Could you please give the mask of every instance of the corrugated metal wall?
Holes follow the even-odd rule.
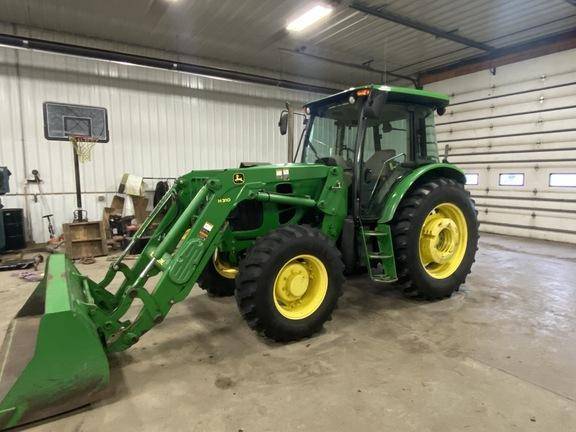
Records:
[[[445,145],[449,145],[449,160],[458,164],[471,176],[468,188],[476,201],[483,231],[576,243],[576,186],[551,186],[550,179],[553,174],[576,174],[576,50],[570,50],[497,68],[495,73],[484,71],[432,84],[427,89],[443,92],[451,95],[451,103],[445,115],[437,118],[439,147],[442,154]],[[518,186],[504,185],[511,179],[518,180]]]
[[[103,207],[110,202],[124,172],[153,177],[174,177],[194,169],[238,166],[240,161],[259,161],[286,162],[287,138],[279,135],[277,127],[278,117],[286,99],[298,105],[319,95],[215,79],[187,74],[8,48],[0,48],[0,165],[7,165],[12,172],[10,194],[2,199],[5,207],[24,207],[28,216],[30,233],[34,241],[45,241],[48,237],[47,229],[41,216],[50,210],[57,225],[70,221],[75,207],[73,153],[70,143],[44,139],[42,102],[51,101],[105,107],[108,111],[110,142],[94,146],[92,161],[81,166],[82,187],[84,207],[91,219],[100,219]],[[25,184],[33,169],[39,170],[49,209],[45,209],[42,200],[35,201],[33,194],[39,191],[34,184]]]

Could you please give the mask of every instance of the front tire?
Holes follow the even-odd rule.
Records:
[[[413,190],[402,200],[394,218],[392,225],[398,280],[407,294],[431,300],[448,297],[463,284],[475,260],[478,240],[478,223],[474,203],[462,184],[447,178],[440,178],[431,180]]]
[[[298,340],[310,336],[320,330],[325,322],[330,319],[342,291],[343,277],[343,264],[339,252],[330,239],[319,230],[306,226],[292,225],[281,227],[258,239],[242,261],[236,281],[236,299],[240,312],[251,328],[276,341],[285,341]]]
[[[216,268],[216,264],[214,259],[211,259],[198,280],[198,285],[212,297],[226,297],[233,296],[235,291],[235,280],[228,275],[224,275],[224,272],[219,272]]]

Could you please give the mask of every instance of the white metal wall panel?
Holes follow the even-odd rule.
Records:
[[[478,174],[478,185],[467,185],[476,202],[483,231],[576,243],[576,187],[553,187],[548,184],[552,173],[576,173],[576,50],[570,50],[497,68],[495,74],[485,71],[458,77],[429,85],[426,89],[448,93],[451,97],[451,103],[445,115],[436,119],[440,153],[449,145],[449,160],[461,166],[466,173]],[[503,186],[498,183],[500,173],[523,173],[525,181],[523,186]]]
[[[63,223],[70,222],[75,205],[73,163],[73,150],[69,142],[48,141],[44,138],[42,102],[49,101],[105,107],[108,111],[110,142],[95,145],[91,162],[81,165],[83,203],[91,219],[99,219],[105,206],[110,200],[124,172],[153,177],[174,177],[194,169],[234,167],[242,161],[286,162],[287,138],[279,135],[277,126],[278,118],[286,100],[298,105],[320,96],[314,94],[121,64],[0,47],[0,165],[7,165],[12,172],[10,194],[3,198],[5,207],[24,207],[32,240],[39,242],[47,240],[48,234],[42,215],[46,213],[41,200],[35,201],[36,185],[25,183],[33,169],[38,169],[43,180],[44,192],[48,194],[47,203],[58,227]]]

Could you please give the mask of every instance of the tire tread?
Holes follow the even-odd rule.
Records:
[[[290,244],[295,239],[309,238],[316,242],[326,243],[330,248],[335,258],[337,280],[331,282],[337,290],[337,297],[342,296],[342,285],[344,281],[344,266],[341,259],[340,251],[333,245],[333,241],[319,230],[306,225],[288,225],[279,228],[259,238],[249,250],[244,260],[240,263],[239,274],[236,280],[236,300],[241,314],[250,328],[276,341],[283,342],[298,339],[291,335],[280,332],[277,328],[266,326],[258,312],[256,305],[256,297],[258,293],[258,279],[268,268],[274,252]],[[320,322],[311,329],[310,334],[318,332],[324,323]],[[331,310],[326,320],[330,320],[333,310]]]
[[[415,229],[413,220],[416,210],[420,207],[427,196],[433,191],[439,188],[446,187],[456,187],[464,190],[464,185],[450,178],[435,178],[419,186],[403,199],[397,211],[391,226],[393,237],[398,279],[398,284],[404,293],[409,296],[430,300],[436,300],[448,297],[452,294],[442,295],[437,295],[419,288],[413,283],[408,266],[408,233]],[[468,270],[458,282],[456,290],[464,283],[471,270],[471,265]],[[479,249],[476,241],[473,253],[472,265],[475,261],[476,251]],[[479,225],[476,217],[476,233]],[[477,215],[477,211],[474,206],[475,215]],[[475,201],[470,200],[473,206]],[[466,191],[467,196],[471,195]]]

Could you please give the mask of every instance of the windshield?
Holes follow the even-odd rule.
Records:
[[[358,122],[362,105],[360,101],[350,104],[347,99],[344,103],[338,103],[321,107],[312,116],[310,129],[304,149],[303,162],[310,163],[320,162],[325,163],[331,158],[337,165],[353,165],[354,160]]]

